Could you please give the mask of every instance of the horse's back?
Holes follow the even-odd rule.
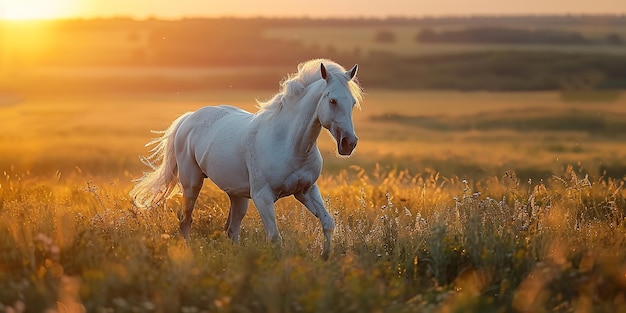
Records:
[[[227,105],[220,105],[218,106],[206,106],[199,109],[192,114],[192,121],[203,125],[207,127],[215,126],[215,124],[222,119],[225,118],[244,121],[253,115],[251,113],[239,108],[233,106]]]

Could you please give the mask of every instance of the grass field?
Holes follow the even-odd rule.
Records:
[[[384,52],[406,56],[430,55],[434,54],[489,51],[555,51],[571,53],[601,53],[624,54],[626,50],[621,46],[593,45],[531,45],[497,44],[425,43],[416,41],[416,35],[426,27],[408,26],[372,26],[336,27],[313,26],[296,28],[284,27],[273,27],[264,32],[264,37],[276,39],[297,40],[307,46],[336,49],[338,51],[351,53],[358,50],[363,55],[367,55],[373,52]],[[608,33],[615,33],[621,35],[626,35],[626,28],[612,28],[599,26],[595,27],[590,26],[577,28],[571,25],[559,27],[553,27],[549,29],[578,32],[590,38],[603,38]],[[395,37],[394,42],[385,43],[375,42],[376,34],[382,31],[391,32]],[[467,25],[457,25],[455,26],[436,26],[427,28],[435,30],[450,30],[463,29]],[[519,29],[531,29],[535,26],[523,25],[508,25],[508,27]]]
[[[171,200],[161,209],[139,210],[128,199],[131,181],[147,169],[140,164],[138,156],[147,152],[143,146],[153,135],[148,130],[165,128],[176,116],[199,107],[227,102],[254,111],[254,98],[266,99],[273,91],[255,90],[119,95],[31,96],[3,95],[0,101],[0,171],[0,311],[119,312],[416,312],[499,312],[503,311],[618,312],[626,310],[626,280],[624,174],[618,173],[626,153],[620,121],[626,110],[626,100],[619,96],[607,101],[585,96],[580,102],[555,92],[531,93],[480,93],[368,90],[362,110],[354,113],[356,131],[361,141],[352,159],[335,158],[334,144],[326,134],[318,140],[326,162],[320,185],[325,203],[337,222],[331,259],[325,263],[320,257],[322,238],[319,222],[291,198],[279,200],[276,211],[284,243],[279,250],[266,243],[261,221],[253,208],[244,222],[240,246],[233,246],[223,233],[228,198],[211,184],[205,184],[195,212],[191,246],[185,246],[177,231],[178,197]],[[519,128],[526,122],[534,126],[542,115],[568,126],[561,128]],[[488,128],[464,125],[467,120],[482,121]],[[613,177],[603,176],[602,168],[614,170]]]
[[[610,102],[596,101],[564,101],[558,92],[523,93],[481,93],[366,90],[367,98],[363,110],[354,112],[355,126],[360,139],[356,155],[348,160],[335,158],[334,144],[329,136],[323,135],[319,141],[329,174],[334,174],[350,165],[358,165],[371,171],[377,163],[421,173],[428,167],[445,175],[473,179],[492,177],[508,170],[525,170],[538,173],[559,173],[570,164],[580,164],[587,172],[600,176],[599,167],[621,163],[626,153],[623,143],[626,135],[621,121],[626,113],[626,99],[618,97]],[[176,92],[160,94],[134,94],[112,96],[54,95],[23,97],[5,95],[0,113],[5,123],[5,130],[0,136],[0,165],[39,175],[52,175],[58,171],[67,174],[80,170],[95,175],[116,175],[127,172],[138,176],[142,169],[138,156],[146,152],[143,146],[152,136],[149,131],[164,129],[176,117],[184,112],[226,102],[255,112],[256,99],[265,100],[273,91],[253,90],[245,91]],[[541,128],[542,123],[563,125],[561,128]],[[544,115],[553,119],[543,122]],[[66,157],[70,150],[72,158]]]

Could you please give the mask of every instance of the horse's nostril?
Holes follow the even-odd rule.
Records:
[[[340,143],[343,149],[344,148],[349,148],[353,145],[349,142],[348,138],[342,138]]]
[[[355,149],[356,145],[356,140],[353,140],[349,137],[344,137],[342,138],[341,138],[338,144],[339,146],[339,150],[340,154],[344,155],[348,155]]]

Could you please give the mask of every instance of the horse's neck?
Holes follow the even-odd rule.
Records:
[[[316,147],[316,143],[322,128],[317,116],[317,106],[322,94],[323,86],[317,83],[308,86],[304,95],[296,103],[288,105],[287,114],[287,118],[292,119],[286,124],[290,125],[288,132],[289,138],[293,141],[296,152],[306,154],[312,151]]]

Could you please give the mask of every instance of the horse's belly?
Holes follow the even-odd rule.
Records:
[[[204,129],[199,127],[200,132],[196,133],[199,144],[198,147],[204,147],[195,151],[195,157],[199,166],[206,176],[220,188],[230,194],[249,197],[250,191],[248,172],[245,161],[244,151],[242,150],[242,146],[247,146],[243,142],[247,136],[245,136],[245,127],[250,115],[240,110],[229,107],[214,107],[212,113],[213,116],[207,115]],[[219,118],[211,120],[217,114]]]
[[[230,162],[219,162],[219,160],[215,160],[214,162],[209,161],[209,163],[204,170],[207,177],[221,189],[229,194],[244,197],[250,197],[250,187],[247,170],[245,170],[245,165],[241,166],[237,166],[229,163]]]

